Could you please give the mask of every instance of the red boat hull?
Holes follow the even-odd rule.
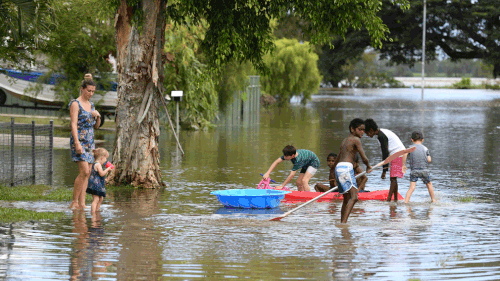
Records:
[[[316,192],[292,191],[291,193],[286,194],[282,202],[288,203],[305,202],[310,200],[322,194],[321,192]],[[358,193],[359,200],[387,200],[389,190],[380,190],[376,191]],[[336,192],[332,192],[316,200],[319,202],[326,201],[339,200],[343,200],[343,196]],[[404,199],[398,192],[398,200],[404,200]]]

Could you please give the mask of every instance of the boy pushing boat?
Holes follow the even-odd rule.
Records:
[[[268,170],[262,177],[266,180],[270,178],[270,174],[277,165],[282,162],[286,160],[293,162],[293,168],[289,175],[284,182],[284,183],[274,189],[283,189],[287,183],[291,181],[295,175],[296,171],[300,169],[300,173],[296,183],[297,185],[298,191],[311,191],[309,186],[309,182],[316,172],[320,165],[320,162],[317,156],[312,151],[304,149],[300,149],[296,150],[295,146],[287,145],[282,151],[283,155],[273,162],[273,163]]]
[[[354,205],[358,200],[358,188],[353,167],[355,162],[356,153],[358,153],[366,167],[368,173],[372,168],[369,163],[369,161],[364,152],[360,139],[363,135],[365,129],[364,120],[357,118],[351,121],[349,127],[350,135],[342,141],[339,151],[339,153],[333,166],[335,174],[339,194],[343,194],[343,202],[341,212],[341,222],[346,223]]]

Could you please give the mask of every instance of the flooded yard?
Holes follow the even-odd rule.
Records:
[[[59,221],[27,222],[0,225],[0,279],[14,280],[292,280],[498,280],[500,275],[500,227],[497,219],[500,214],[500,91],[427,89],[422,102],[420,89],[369,89],[340,91],[328,95],[316,96],[305,106],[295,104],[286,109],[262,110],[260,126],[219,128],[208,132],[181,132],[180,141],[186,154],[182,159],[168,130],[162,131],[161,162],[164,180],[168,187],[160,190],[112,190],[105,199],[100,216],[92,217],[89,212],[71,211],[67,208],[70,202],[13,202],[11,206],[44,211],[64,211],[67,217]],[[361,201],[356,204],[347,224],[340,224],[341,201],[313,203],[278,222],[268,220],[299,205],[282,203],[279,208],[267,210],[225,209],[210,192],[219,189],[254,188],[261,179],[259,174],[265,172],[287,144],[314,151],[320,159],[322,165],[310,183],[328,180],[327,154],[338,151],[341,142],[348,134],[348,123],[355,117],[374,119],[380,127],[394,131],[407,147],[411,144],[410,135],[413,130],[422,130],[432,158],[430,172],[438,202],[431,204],[426,186],[420,180],[409,204],[401,202]],[[79,169],[71,161],[69,149],[55,150],[54,185],[71,189]],[[378,139],[364,136],[361,141],[372,166],[382,161]],[[380,169],[368,175],[367,190],[389,189],[389,179],[382,180]],[[292,166],[286,162],[277,167],[270,177],[278,182],[284,181]],[[399,181],[399,193],[404,196],[409,186],[409,174]],[[105,147],[112,151],[114,134],[104,134]]]

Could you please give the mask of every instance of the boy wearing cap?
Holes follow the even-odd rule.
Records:
[[[431,181],[428,169],[428,165],[431,161],[431,157],[428,149],[423,145],[424,137],[422,133],[418,131],[412,132],[411,140],[413,143],[413,145],[409,147],[416,147],[416,150],[410,153],[408,157],[410,165],[411,170],[410,175],[410,187],[405,197],[405,203],[408,203],[412,194],[415,189],[417,180],[420,178],[427,187],[431,198],[431,202],[435,202],[434,191]]]

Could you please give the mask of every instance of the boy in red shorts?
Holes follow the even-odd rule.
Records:
[[[371,138],[376,135],[380,144],[382,152],[382,160],[397,152],[405,149],[405,147],[397,135],[390,130],[379,128],[375,121],[372,119],[368,119],[364,121],[366,135]],[[407,154],[403,154],[405,155],[397,158],[390,163],[391,170],[390,171],[390,181],[391,183],[387,201],[390,201],[393,194],[394,201],[397,201],[398,193],[398,185],[397,178],[403,178],[403,176],[406,171],[406,167],[404,163],[406,163]],[[385,179],[389,164],[383,166],[381,178]]]

